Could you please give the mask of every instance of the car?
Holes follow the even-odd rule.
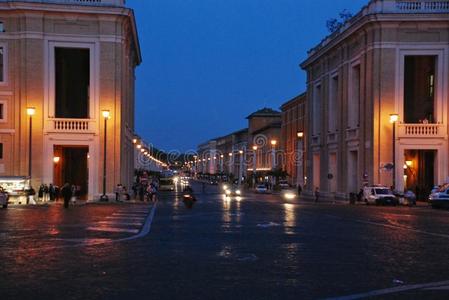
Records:
[[[434,208],[449,208],[449,184],[444,184],[446,185],[441,186],[438,190],[433,192],[429,197],[429,202],[433,209]]]
[[[293,200],[297,198],[297,191],[293,189],[289,188],[290,189],[284,188],[281,192],[282,197],[287,200]]]
[[[174,191],[175,189],[175,183],[173,179],[171,178],[161,178],[159,184],[159,190],[162,191]]]
[[[280,182],[279,180],[279,186],[281,189],[285,189],[290,188],[290,184],[285,180],[281,180]]]
[[[257,193],[264,194],[268,193],[268,187],[267,189],[266,185],[257,185],[255,188],[255,192]]]
[[[393,206],[399,205],[399,200],[393,193],[389,188],[382,186],[374,186],[370,187],[365,187],[363,190],[363,201],[368,205],[372,204],[379,205],[395,205]]]
[[[240,197],[242,194],[242,190],[240,188],[236,187],[226,187],[224,190],[225,196],[228,197]]]
[[[0,204],[3,208],[7,208],[8,206],[9,196],[7,192],[2,188],[0,188]]]

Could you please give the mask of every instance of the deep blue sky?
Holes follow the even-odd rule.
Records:
[[[305,74],[297,65],[306,58],[307,50],[313,47],[327,34],[326,21],[345,9],[355,13],[369,0],[127,0],[127,5],[135,9],[144,63],[137,69],[136,96],[136,132],[160,149],[183,151],[196,148],[198,144],[212,138],[229,133],[247,126],[246,116],[263,107],[279,108],[282,104],[305,90]]]

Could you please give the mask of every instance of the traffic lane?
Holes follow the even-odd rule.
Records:
[[[207,298],[270,299],[277,297],[289,299],[314,299],[376,289],[391,286],[394,279],[402,279],[399,271],[412,272],[416,264],[423,263],[424,270],[416,269],[423,274],[439,270],[412,255],[407,265],[402,267],[399,255],[385,247],[393,241],[390,247],[399,251],[406,251],[422,242],[438,249],[443,248],[432,239],[412,241],[398,233],[392,232],[387,234],[375,227],[321,215],[323,206],[286,205],[269,197],[228,203],[218,196],[208,195],[199,197],[198,203],[191,209],[187,209],[179,199],[160,201],[151,234],[145,239],[112,245],[76,248],[66,251],[44,252],[31,259],[25,255],[23,264],[7,279],[7,300],[41,295],[45,298],[65,297],[71,299],[146,299],[152,296],[164,299],[182,298],[189,299]],[[443,268],[448,257],[443,257],[437,261]],[[305,213],[305,207],[312,207],[311,211]],[[3,273],[12,268],[2,268]]]
[[[0,249],[1,253],[50,249],[83,242],[92,243],[104,242],[127,237],[138,232],[143,225],[145,219],[149,212],[149,205],[90,205],[73,207],[65,210],[61,205],[55,205],[48,207],[34,207],[6,210],[0,213]]]
[[[424,234],[430,234],[439,237],[449,239],[449,211],[445,210],[436,210],[426,206],[416,207],[404,207],[400,206],[396,207],[388,206],[343,205],[339,204],[335,205],[327,204],[318,204],[313,210],[330,217],[346,218],[355,222],[359,222],[376,225],[380,225],[386,228],[391,228],[402,227],[406,229],[415,230]],[[309,206],[306,204],[304,209],[307,211]]]
[[[229,205],[219,198],[210,199],[205,203],[209,205],[215,200],[218,207],[206,207],[200,203],[193,209],[199,212],[187,211],[187,215],[180,214],[170,226],[169,218],[163,227],[172,230],[161,240],[167,243],[165,249],[175,249],[173,255],[180,259],[190,255],[201,254],[201,261],[192,261],[192,265],[197,266],[208,257],[214,266],[220,266],[220,261],[249,263],[244,272],[238,268],[227,270],[221,267],[215,288],[220,288],[221,276],[228,279],[230,285],[255,286],[271,295],[277,290],[287,296],[289,290],[307,297],[312,295],[325,296],[392,286],[397,278],[410,282],[418,282],[425,277],[430,280],[441,280],[440,276],[445,274],[444,262],[447,257],[444,253],[440,260],[432,261],[420,266],[431,257],[427,247],[435,245],[436,249],[445,249],[447,245],[446,241],[434,242],[432,238],[382,228],[345,219],[340,220],[322,214],[322,205],[310,206],[313,214],[308,213],[304,206],[281,203],[271,196],[267,196],[262,202],[254,200],[231,201]],[[427,265],[438,273],[435,277],[420,275],[428,271]],[[214,286],[213,270],[207,278],[202,278]],[[254,259],[259,269],[251,265]],[[165,215],[163,207],[158,216]],[[212,224],[217,219],[221,220],[219,224]],[[359,216],[356,210],[352,219]],[[278,289],[276,285],[288,287]],[[419,247],[422,242],[426,247]],[[293,212],[288,211],[293,206]]]

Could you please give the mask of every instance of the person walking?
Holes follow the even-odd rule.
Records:
[[[319,199],[319,189],[320,188],[316,187],[315,192],[315,203],[317,203]]]
[[[52,183],[51,185],[50,183],[49,188],[49,194],[50,200],[51,202],[55,201],[55,196],[56,198],[55,188]]]
[[[43,200],[44,192],[44,186],[45,185],[41,184],[38,191],[38,201],[42,202],[41,201]]]
[[[68,208],[69,206],[70,201],[72,196],[72,189],[69,183],[65,183],[61,190],[61,193],[64,200],[64,208]]]
[[[300,184],[298,184],[298,197],[300,197],[302,192],[302,188]]]

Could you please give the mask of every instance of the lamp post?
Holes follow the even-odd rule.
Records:
[[[224,156],[222,153],[220,156],[220,173],[223,174],[224,172]]]
[[[392,156],[393,160],[393,186],[392,184],[393,190],[396,188],[396,143],[396,123],[398,122],[399,118],[398,114],[390,114],[390,123],[392,124],[393,128],[392,140],[393,150]]]
[[[232,167],[233,167],[233,153],[231,152],[229,154],[228,152],[229,159],[228,164],[229,172],[229,176],[234,171]]]
[[[106,150],[107,144],[107,121],[110,117],[110,111],[108,110],[102,110],[102,115],[104,119],[104,151],[103,156],[104,154],[103,161],[103,193],[101,197],[100,196],[100,201],[105,201],[105,202],[109,200],[107,195],[106,194],[106,172],[107,152],[107,148]]]
[[[272,150],[272,169],[274,170],[276,167],[276,149],[277,141],[275,140],[271,140]]]
[[[28,169],[28,174],[30,181],[30,185],[31,187],[32,168],[32,118],[35,114],[36,110],[34,107],[28,107],[26,110],[27,114],[29,117],[29,142],[28,140],[29,146],[29,150]]]
[[[297,134],[298,141],[297,150],[300,155],[298,155],[298,157],[300,156],[301,158],[300,164],[298,164],[297,174],[298,173],[297,183],[298,187],[300,185],[304,186],[305,166],[305,149],[304,136],[304,132],[300,130]]]
[[[241,186],[243,174],[243,157],[244,151],[242,150],[239,151],[240,156],[239,163],[239,171],[238,186]]]
[[[255,187],[256,183],[256,179],[257,163],[257,152],[258,148],[255,144],[252,148],[253,150],[253,187]]]

